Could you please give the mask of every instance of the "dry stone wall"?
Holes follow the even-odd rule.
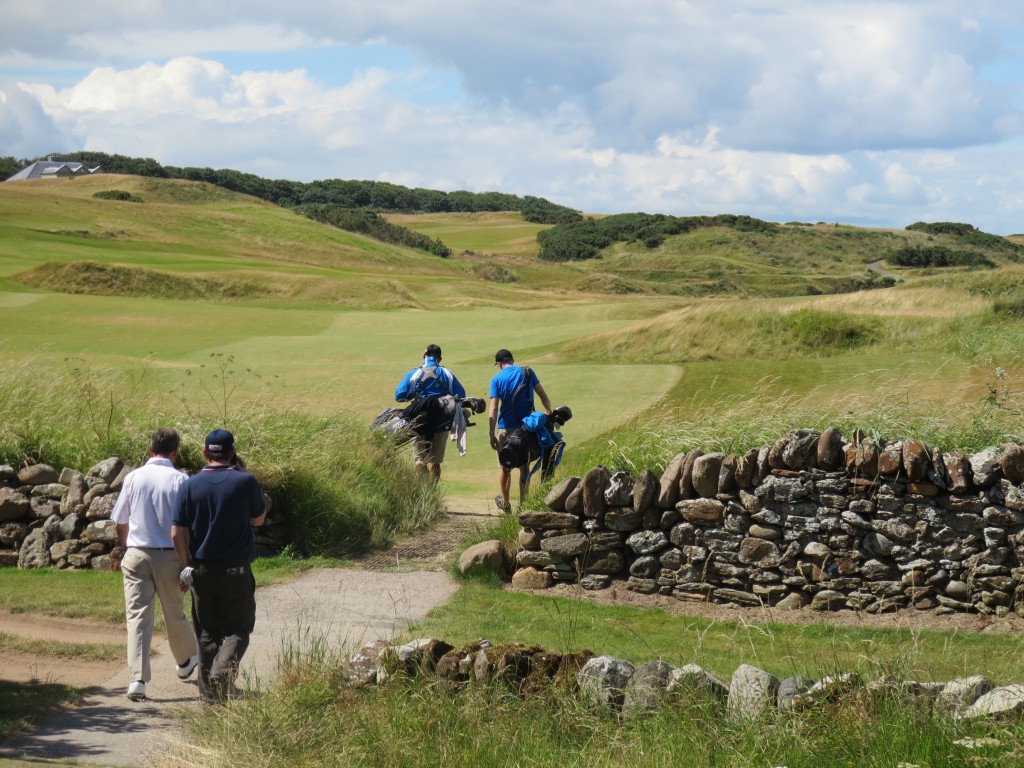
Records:
[[[84,473],[70,468],[59,470],[42,463],[18,469],[0,464],[0,567],[38,568],[42,567],[109,570],[118,543],[116,525],[109,519],[126,476],[134,468],[113,456],[97,463]],[[258,554],[263,555],[276,554],[286,543],[289,537],[283,520],[268,514],[267,523],[257,531]]]
[[[942,682],[925,682],[887,677],[868,680],[850,672],[814,680],[802,675],[779,679],[766,670],[744,664],[736,669],[727,685],[701,666],[691,663],[677,668],[659,659],[636,665],[629,661],[584,650],[573,653],[556,653],[518,643],[494,645],[485,638],[459,648],[437,638],[421,638],[399,646],[381,640],[364,646],[342,666],[343,679],[355,687],[379,685],[409,677],[434,680],[453,689],[474,684],[505,686],[523,696],[547,694],[551,690],[578,696],[591,707],[634,719],[658,708],[687,703],[718,705],[717,711],[738,720],[755,719],[774,711],[808,712],[834,706],[845,697],[860,698],[863,707],[864,695],[898,701],[906,707],[919,703],[936,716],[964,720],[1008,715],[1018,717],[1024,709],[1024,685],[999,686],[981,675]],[[704,713],[714,716],[716,709],[708,708]]]
[[[910,607],[938,612],[1024,613],[1021,583],[1024,572],[1024,449],[1015,443],[969,455],[957,451],[943,452],[912,439],[886,443],[859,434],[847,440],[835,428],[821,432],[804,429],[742,456],[692,451],[674,456],[660,478],[646,469],[635,476],[596,466],[583,477],[565,478],[545,498],[547,510],[522,512],[515,585],[543,589],[558,581],[577,582],[585,589],[602,589],[622,580],[631,591],[675,596],[683,600],[826,610],[852,609],[876,613]]]

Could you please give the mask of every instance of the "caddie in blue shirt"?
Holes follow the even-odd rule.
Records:
[[[522,426],[522,420],[534,410],[533,393],[539,395],[546,415],[550,416],[552,412],[550,399],[533,370],[515,365],[512,353],[506,349],[500,349],[495,355],[495,364],[501,369],[490,381],[489,432],[491,447],[499,453],[504,444],[508,431]],[[510,496],[511,470],[502,465],[500,472],[501,495],[495,498],[496,505],[506,513],[511,511]],[[519,499],[521,505],[528,489],[528,458],[517,467],[519,472]]]
[[[397,402],[424,400],[432,397],[440,399],[449,396],[453,398],[465,398],[467,392],[452,372],[440,365],[442,357],[441,347],[432,343],[425,350],[422,365],[408,372],[396,388],[394,397]],[[414,456],[417,467],[427,471],[435,482],[439,480],[451,426],[451,415],[457,405],[452,401],[435,406],[432,411],[436,416],[436,422],[426,437],[417,434],[413,444]]]

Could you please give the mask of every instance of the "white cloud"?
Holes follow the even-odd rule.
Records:
[[[380,178],[416,186],[536,193],[593,212],[647,210],[674,213],[746,213],[776,220],[832,220],[900,225],[919,219],[958,218],[999,231],[1017,231],[1021,182],[1019,92],[1024,74],[987,82],[981,74],[993,62],[1014,63],[1004,35],[1021,30],[1010,4],[979,0],[967,7],[954,0],[680,0],[592,1],[585,10],[570,0],[427,3],[423,0],[384,3],[250,0],[241,18],[234,5],[186,0],[52,0],[46,3],[0,0],[0,67],[16,70],[21,87],[0,86],[0,154],[32,155],[79,147],[155,158],[166,164],[226,167],[283,178]],[[343,57],[346,66],[332,68],[332,53]],[[360,54],[372,55],[373,65],[358,65]],[[260,62],[259,54],[273,55],[273,66]],[[389,62],[388,51],[405,56]]]
[[[74,144],[77,140],[71,132],[62,129],[48,116],[38,101],[15,83],[0,81],[0,155],[11,156],[18,158],[32,158]]]

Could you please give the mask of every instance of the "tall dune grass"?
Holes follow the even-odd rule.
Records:
[[[294,552],[305,555],[344,556],[385,545],[399,534],[422,527],[443,513],[444,505],[440,490],[416,473],[404,450],[346,414],[312,415],[275,403],[271,392],[236,402],[233,395],[245,371],[235,371],[225,358],[206,371],[183,379],[181,387],[157,402],[143,385],[149,371],[144,365],[130,371],[96,368],[69,360],[65,368],[57,371],[27,362],[0,371],[0,462],[17,467],[39,462],[84,470],[105,457],[116,456],[136,465],[145,461],[150,435],[157,426],[174,426],[183,437],[179,463],[189,471],[202,468],[202,438],[213,428],[226,427],[235,434],[238,451],[274,502],[274,514],[286,516],[293,526]]]
[[[686,408],[685,415],[676,409],[655,409],[641,415],[630,425],[568,451],[562,470],[569,474],[582,473],[596,464],[635,472],[645,468],[660,472],[675,454],[694,449],[738,454],[776,441],[796,428],[824,429],[833,425],[849,437],[855,429],[888,440],[915,438],[945,450],[976,451],[988,446],[1024,441],[1024,391],[1019,391],[1004,369],[994,369],[984,395],[970,403],[922,397],[928,382],[892,379],[881,383],[871,394],[841,393],[831,394],[826,384],[804,393],[778,392],[774,381],[762,380],[752,391],[704,400]]]

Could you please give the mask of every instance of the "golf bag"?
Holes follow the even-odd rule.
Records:
[[[530,478],[539,471],[543,482],[550,480],[564,453],[565,445],[562,434],[555,429],[573,417],[569,406],[562,406],[553,410],[551,417],[536,410],[525,418],[522,426],[506,431],[503,447],[498,451],[499,464],[505,469],[509,470],[535,462],[528,475]]]
[[[377,429],[388,435],[392,436],[401,444],[412,440],[418,436],[429,440],[435,433],[451,429],[452,414],[446,411],[442,398],[432,396],[418,399],[405,408],[388,408],[381,412],[371,424],[371,429]],[[482,413],[485,409],[485,401],[481,398],[465,398],[456,401],[456,407],[461,408],[465,418],[467,427],[475,424],[468,419],[474,414]]]

